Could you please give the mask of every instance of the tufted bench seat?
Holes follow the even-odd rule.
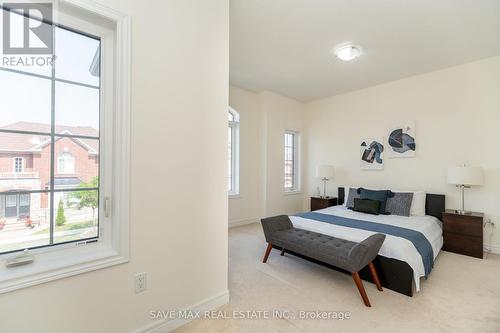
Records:
[[[376,256],[385,239],[385,235],[381,234],[375,234],[358,243],[337,238],[322,234],[301,229],[294,228],[288,216],[284,215],[267,218],[261,220],[266,240],[269,243],[262,261],[266,263],[273,246],[281,247],[282,251],[280,255],[284,255],[285,251],[288,250],[351,272],[355,282],[366,306],[371,306],[363,285],[358,273],[361,269],[368,265],[374,282],[379,290],[382,290],[375,267],[372,263]]]

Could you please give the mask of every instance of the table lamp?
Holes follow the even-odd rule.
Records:
[[[326,193],[326,184],[328,180],[333,179],[334,175],[334,167],[330,165],[321,165],[316,167],[316,177],[321,178],[324,184],[324,189],[322,198],[327,198]]]
[[[464,192],[466,188],[470,188],[472,186],[479,186],[483,184],[483,175],[482,168],[478,167],[472,167],[464,165],[463,166],[453,167],[448,167],[448,173],[447,180],[448,184],[452,184],[461,189],[462,193],[462,206],[461,210],[457,210],[457,213],[464,215],[466,214],[470,214],[470,211],[466,211],[464,207]]]

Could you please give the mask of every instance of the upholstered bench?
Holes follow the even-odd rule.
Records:
[[[266,240],[268,244],[263,260],[265,264],[274,245],[282,249],[281,255],[283,256],[286,250],[326,263],[350,272],[361,295],[366,306],[371,306],[358,272],[363,268],[368,265],[373,279],[379,291],[383,290],[379,281],[375,267],[372,262],[375,258],[385,239],[385,235],[381,234],[375,234],[358,243],[337,238],[318,233],[295,228],[287,215],[281,215],[276,217],[265,218],[261,220]]]

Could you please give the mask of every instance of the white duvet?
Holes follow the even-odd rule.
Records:
[[[442,223],[436,218],[432,216],[417,216],[405,217],[393,215],[373,215],[356,212],[348,209],[344,206],[334,206],[328,208],[316,211],[317,213],[326,214],[367,221],[397,226],[418,231],[424,235],[432,246],[434,257],[435,259],[443,245],[442,229]],[[378,255],[395,259],[406,262],[413,269],[416,291],[420,291],[420,278],[425,276],[425,271],[421,256],[411,241],[396,236],[387,235]],[[360,242],[376,232],[341,226],[295,216],[289,216],[294,226],[294,227],[324,234],[339,238],[356,242]]]

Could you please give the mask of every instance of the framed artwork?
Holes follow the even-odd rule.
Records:
[[[360,166],[361,170],[383,170],[384,166],[384,147],[382,138],[363,139],[360,148]]]
[[[396,158],[415,157],[416,146],[415,129],[415,121],[410,121],[392,127],[388,130],[387,139],[388,137],[387,153],[388,158]]]

